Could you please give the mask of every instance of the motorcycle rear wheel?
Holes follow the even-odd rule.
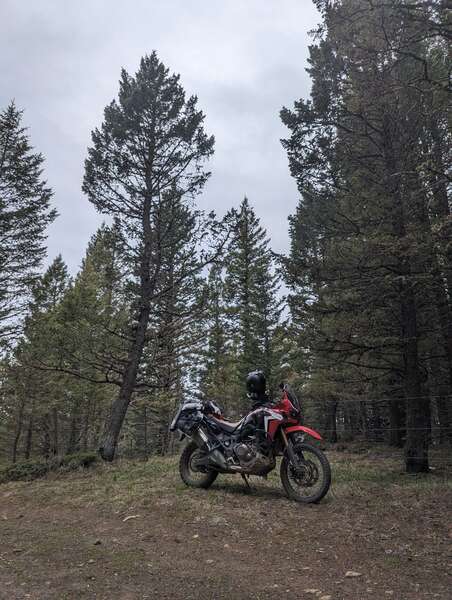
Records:
[[[201,451],[195,442],[190,442],[184,449],[180,457],[179,464],[179,470],[182,481],[189,487],[201,488],[206,489],[210,487],[219,474],[215,471],[211,470],[202,471],[193,469],[193,459],[200,455]]]
[[[289,498],[301,503],[317,503],[326,495],[330,487],[331,481],[331,469],[327,458],[321,450],[314,446],[303,442],[294,444],[293,449],[299,460],[299,465],[295,466],[290,461],[286,453],[281,461],[280,474],[282,484],[286,493]]]

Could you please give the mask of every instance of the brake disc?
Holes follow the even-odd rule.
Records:
[[[296,466],[291,465],[290,468],[292,476],[298,485],[307,487],[311,487],[317,482],[319,478],[319,474],[317,466],[313,462],[309,460],[304,460],[303,462]]]

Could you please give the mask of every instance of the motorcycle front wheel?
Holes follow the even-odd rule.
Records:
[[[282,484],[286,493],[289,498],[301,503],[315,503],[320,501],[328,492],[331,482],[331,472],[330,465],[326,456],[321,450],[309,444],[303,442],[293,444],[293,449],[297,459],[297,465],[292,465],[286,452],[281,462],[280,473]]]
[[[179,464],[179,470],[182,480],[187,486],[206,489],[210,487],[219,474],[215,471],[205,469],[203,470],[196,468],[195,463],[196,459],[200,459],[203,454],[195,442],[190,442],[184,449],[180,457]]]

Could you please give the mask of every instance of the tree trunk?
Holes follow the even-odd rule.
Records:
[[[432,118],[430,125],[430,131],[433,141],[432,155],[436,172],[431,177],[431,185],[434,198],[434,208],[435,214],[441,221],[440,244],[445,263],[445,276],[448,288],[449,296],[452,297],[452,245],[450,242],[452,230],[452,226],[450,208],[448,194],[448,180],[446,175],[447,171],[444,160],[441,137],[436,118]]]
[[[69,438],[67,448],[67,453],[71,454],[80,450],[80,434],[79,427],[80,423],[78,407],[75,400],[74,404],[72,409],[70,421],[70,425]]]
[[[50,427],[49,423],[50,419],[50,416],[47,412],[42,418],[41,423],[42,421],[43,440],[42,451],[42,455],[48,460],[50,456]]]
[[[17,459],[17,451],[23,427],[23,421],[25,401],[24,397],[22,397],[19,406],[16,424],[16,430],[13,442],[12,455],[12,462],[15,463]],[[16,397],[17,399],[17,392]]]
[[[85,404],[81,432],[81,439],[80,443],[82,451],[86,452],[88,448],[88,435],[90,422],[91,412],[91,401],[88,399]]]
[[[430,360],[430,375],[432,382],[432,389],[435,396],[436,417],[435,422],[435,438],[437,443],[452,442],[452,431],[451,426],[452,420],[451,405],[449,394],[451,389],[448,378],[446,360],[434,355]]]
[[[452,426],[451,407],[451,403],[450,398],[444,396],[438,398],[436,402],[437,406],[438,419],[439,423],[439,439],[440,443],[447,443],[452,444]]]
[[[58,455],[59,451],[59,432],[58,415],[58,411],[56,407],[53,407],[52,411],[53,429],[52,452],[53,455]]]
[[[336,418],[337,407],[338,403],[337,400],[327,400],[326,409],[327,409],[326,428],[326,440],[331,443],[337,443],[338,439],[337,433]]]
[[[418,339],[416,310],[413,291],[408,284],[402,292],[401,320],[403,329],[405,372],[405,384],[407,417],[406,421],[407,429],[405,452],[406,471],[410,473],[429,472],[428,451],[430,436],[430,414],[429,399],[423,396],[422,384],[419,366],[418,353]]]
[[[429,468],[428,457],[430,418],[429,398],[423,397],[422,380],[419,365],[417,311],[412,280],[413,276],[411,263],[412,259],[407,251],[409,242],[407,238],[407,223],[410,219],[406,213],[405,198],[402,192],[401,174],[405,166],[396,158],[402,149],[399,146],[402,138],[397,114],[387,113],[383,121],[384,156],[386,167],[387,191],[392,202],[392,230],[402,246],[398,261],[398,269],[401,337],[403,345],[404,381],[406,408],[406,423],[407,429],[405,449],[405,468],[408,473],[428,472]],[[416,206],[410,210],[416,212]]]
[[[377,442],[381,442],[383,438],[382,421],[381,407],[379,401],[374,401],[369,404],[368,416],[367,421],[368,435],[368,439],[375,443]]]
[[[147,407],[145,404],[143,407],[143,416],[144,436],[144,456],[147,461],[148,458],[148,433],[147,412]]]
[[[344,419],[344,439],[347,441],[354,441],[357,428],[357,420],[355,415],[353,411],[353,407],[351,403],[345,402],[343,407]]]
[[[390,426],[389,437],[389,445],[398,448],[402,448],[405,442],[403,442],[406,432],[404,421],[404,413],[401,400],[392,397],[389,402],[389,422]]]
[[[135,339],[131,351],[129,352],[128,359],[118,397],[112,404],[111,411],[105,428],[104,435],[100,452],[102,458],[107,461],[112,461],[114,458],[122,426],[135,386],[142,355],[145,343],[145,338],[150,312],[149,306],[142,308],[140,314],[140,318],[136,330]]]
[[[452,312],[450,308],[447,295],[437,263],[437,259],[435,255],[434,259],[436,264],[432,273],[434,290],[439,319],[444,351],[448,366],[449,376],[449,384],[451,392],[452,390]]]
[[[433,295],[437,310],[440,328],[440,335],[449,372],[449,386],[452,391],[452,307],[449,300],[445,283],[433,237],[432,230],[432,226],[428,210],[428,200],[425,194],[419,195],[418,190],[422,189],[422,183],[416,172],[411,178],[412,180],[411,185],[414,193],[419,199],[419,209],[417,213],[419,224],[425,237],[427,250],[425,254],[426,267],[431,276],[431,284]],[[452,263],[449,270],[446,264],[446,272],[452,270]],[[444,219],[448,217],[448,215],[443,214]],[[412,169],[415,171],[415,164]]]
[[[29,460],[31,454],[32,446],[32,442],[34,422],[34,410],[35,402],[34,397],[32,401],[30,416],[29,417],[26,437],[26,441],[24,455],[25,460]]]
[[[115,455],[120,433],[132,395],[134,391],[140,364],[145,344],[146,334],[149,321],[151,300],[153,285],[150,274],[152,251],[152,234],[150,218],[151,214],[151,196],[145,200],[144,205],[142,221],[144,240],[140,269],[140,305],[134,339],[130,348],[118,396],[112,405],[109,417],[105,427],[102,444],[99,450],[101,457],[107,461],[112,461]],[[155,266],[154,281],[159,268],[159,263]]]

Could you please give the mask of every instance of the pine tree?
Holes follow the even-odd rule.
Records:
[[[58,322],[57,309],[70,283],[67,268],[62,258],[58,256],[34,286],[33,299],[25,323],[24,334],[15,351],[13,365],[16,380],[17,400],[19,404],[19,417],[16,426],[17,438],[13,455],[16,456],[21,435],[23,434],[23,455],[27,460],[35,450],[46,457],[59,452],[57,414],[62,401],[67,392],[66,379],[57,373],[46,371],[46,365],[56,360],[57,348],[54,332]]]
[[[203,168],[205,161],[213,154],[214,138],[206,135],[203,126],[204,115],[197,107],[197,98],[193,96],[187,99],[176,75],[171,75],[154,52],[141,60],[140,67],[134,78],[123,70],[120,83],[119,102],[113,101],[105,110],[105,117],[101,129],[96,129],[92,135],[93,144],[86,159],[83,189],[98,210],[115,218],[124,241],[129,268],[134,278],[131,319],[130,342],[122,376],[122,383],[107,423],[101,453],[106,460],[113,460],[120,431],[139,376],[153,301],[157,295],[174,293],[172,287],[160,291],[156,288],[162,266],[161,261],[162,247],[171,228],[171,223],[162,223],[155,229],[156,215],[164,202],[171,202],[175,196],[184,200],[185,204],[201,191],[209,175]],[[199,240],[205,238],[206,230],[198,221],[192,237]],[[192,276],[188,267],[172,285],[179,286],[181,277]]]
[[[9,380],[14,382],[15,395],[12,419],[15,423],[12,439],[12,457],[16,457],[22,448],[26,459],[36,452],[48,457],[52,454],[64,454],[97,447],[103,423],[117,383],[115,379],[120,371],[118,360],[121,350],[125,354],[122,332],[126,329],[128,313],[122,282],[122,275],[117,256],[118,237],[115,228],[102,226],[90,241],[81,269],[73,281],[69,279],[66,266],[58,256],[34,287],[34,299],[27,318],[23,337],[18,345],[10,367]]]
[[[22,115],[13,102],[0,114],[0,347],[12,342],[20,335],[22,317],[26,311],[32,285],[36,282],[46,251],[45,244],[45,229],[56,218],[56,211],[49,208],[52,192],[42,177],[42,168],[44,160],[41,154],[33,152],[25,128],[21,125]]]
[[[292,134],[283,142],[302,197],[296,214],[291,220],[291,255],[286,264],[287,282],[292,292],[289,303],[303,346],[312,353],[310,384],[324,385],[324,400],[342,398],[341,416],[349,431],[375,429],[387,417],[401,430],[401,396],[405,396],[406,420],[406,467],[408,471],[428,470],[428,441],[430,434],[430,405],[425,374],[431,360],[428,353],[434,329],[443,337],[444,359],[448,359],[450,312],[442,267],[434,241],[428,197],[428,181],[422,172],[422,145],[431,127],[430,96],[433,88],[439,89],[440,76],[434,84],[425,74],[432,66],[432,40],[429,20],[409,19],[398,2],[377,2],[363,8],[359,1],[347,0],[338,3],[318,2],[324,21],[318,32],[318,43],[311,47],[311,75],[313,79],[311,101],[297,101],[293,111],[282,110],[282,117]],[[380,402],[389,400],[389,416],[383,413]],[[370,395],[382,400],[364,402]]]
[[[54,368],[94,384],[110,384],[120,385],[121,363],[126,354],[126,342],[125,335],[128,325],[128,309],[127,292],[124,287],[121,261],[119,255],[120,242],[116,229],[103,225],[91,238],[80,271],[75,278],[73,285],[66,293],[59,308],[60,331],[54,333],[59,336],[56,342],[59,358],[59,364],[55,364]]]
[[[199,387],[204,398],[216,401],[221,407],[228,409],[236,406],[236,393],[235,348],[232,342],[225,298],[224,268],[221,262],[211,266],[206,284],[207,290],[207,303],[203,321],[204,335],[206,342],[200,354],[201,366],[199,376]]]
[[[121,367],[120,359],[125,357],[126,352],[123,334],[128,324],[128,308],[123,288],[121,267],[118,255],[118,237],[116,229],[103,225],[90,240],[82,266],[73,283],[61,300],[57,313],[57,325],[53,332],[55,351],[54,363],[46,367],[65,374],[70,394],[65,412],[68,418],[66,445],[67,452],[96,447],[102,422],[108,411],[108,405],[118,384]]]
[[[133,402],[135,429],[135,440],[148,450],[152,449],[163,454],[170,448],[169,427],[175,408],[191,391],[196,382],[194,375],[199,347],[203,340],[203,333],[199,326],[206,302],[203,278],[199,275],[200,261],[196,238],[193,234],[197,226],[198,215],[184,204],[178,195],[161,203],[155,214],[154,226],[156,230],[167,229],[165,240],[160,256],[161,267],[155,285],[155,296],[151,305],[151,314],[146,335],[146,344],[139,376],[145,388]],[[148,420],[152,415],[152,423]]]
[[[233,236],[228,246],[225,258],[226,275],[225,280],[225,293],[232,343],[236,353],[236,377],[234,392],[243,399],[245,394],[244,384],[247,372],[261,368],[266,374],[272,394],[274,386],[272,335],[279,320],[281,309],[281,301],[279,297],[279,277],[275,274],[273,257],[266,234],[246,197],[242,202],[233,227]]]

